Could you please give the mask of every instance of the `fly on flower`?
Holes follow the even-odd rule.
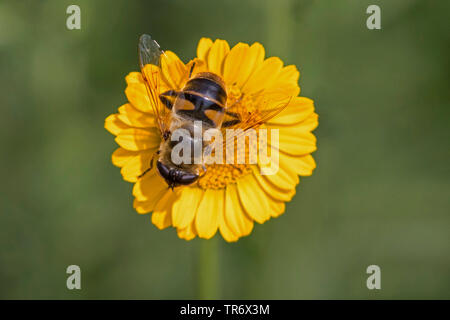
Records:
[[[185,64],[171,51],[162,52],[158,43],[145,34],[139,39],[139,51],[141,72],[132,72],[126,77],[127,87],[125,92],[129,102],[119,108],[119,112],[106,118],[104,127],[116,136],[116,141],[120,147],[112,155],[113,164],[121,168],[121,174],[125,180],[133,183],[134,207],[141,214],[151,213],[152,222],[161,229],[171,226],[176,228],[179,237],[188,240],[197,236],[209,239],[219,230],[225,241],[235,241],[251,232],[255,222],[262,223],[285,212],[285,202],[292,200],[300,176],[311,175],[316,163],[310,154],[316,150],[316,139],[312,132],[318,123],[312,100],[298,96],[300,89],[298,85],[299,72],[295,66],[283,66],[283,62],[277,57],[265,58],[265,48],[259,43],[251,44],[239,43],[231,49],[226,41],[201,38],[197,48],[197,57]],[[269,175],[262,174],[264,164],[259,157],[256,162],[251,162],[251,141],[249,133],[253,130],[258,138],[258,148],[261,149],[260,139],[265,131],[276,131],[279,139],[275,142],[267,137],[266,151],[277,154],[278,171]],[[240,148],[235,143],[241,135],[245,135],[244,161],[209,162],[205,160],[231,148],[225,131],[234,129],[239,133],[233,136],[232,150]],[[173,154],[181,145],[188,145],[181,153],[185,161],[175,161]],[[222,132],[223,139],[207,139],[206,133],[211,130]],[[180,136],[179,131],[187,133]]]
[[[288,106],[289,99],[282,101],[285,97],[281,95],[281,100],[273,99],[271,101],[260,99],[265,97],[265,90],[252,94],[252,99],[259,102],[258,108],[244,110],[240,102],[245,97],[243,92],[237,101],[231,102],[228,98],[226,85],[221,76],[210,71],[199,71],[201,62],[193,61],[190,67],[187,81],[179,91],[171,89],[165,91],[161,90],[161,71],[167,63],[168,58],[160,48],[159,44],[148,35],[144,34],[140,37],[139,46],[139,52],[141,72],[147,88],[148,94],[161,138],[161,145],[157,152],[156,167],[159,173],[165,180],[170,188],[192,184],[197,181],[202,170],[204,175],[207,168],[201,159],[206,159],[212,149],[212,142],[209,134],[204,133],[211,129],[227,129],[227,133],[232,132],[238,132],[233,135],[227,134],[228,138],[221,137],[222,146],[215,146],[225,149],[225,153],[231,149],[235,149],[235,141],[242,142],[238,149],[245,149],[245,141],[238,137],[246,135],[246,131],[259,126],[272,118]],[[239,171],[237,160],[229,158],[228,165],[235,166]],[[148,170],[153,168],[153,157]]]

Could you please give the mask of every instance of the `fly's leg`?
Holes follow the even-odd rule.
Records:
[[[153,164],[155,156],[155,155],[159,155],[160,151],[159,149],[155,154],[154,153],[151,159],[149,168],[146,169],[142,174],[138,176],[138,179],[142,177],[147,173],[153,169]]]

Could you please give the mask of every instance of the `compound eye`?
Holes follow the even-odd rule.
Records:
[[[179,183],[183,185],[189,185],[196,181],[199,177],[197,174],[186,173],[181,176],[179,180]]]
[[[167,179],[169,176],[170,169],[161,162],[158,159],[157,164],[157,168],[161,176],[165,179]]]

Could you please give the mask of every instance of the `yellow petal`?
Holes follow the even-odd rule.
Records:
[[[313,113],[307,117],[307,119],[301,123],[301,125],[305,130],[312,131],[318,126],[318,114],[314,113]]]
[[[232,232],[238,236],[245,236],[251,233],[254,224],[252,220],[247,215],[244,211],[240,201],[237,189],[236,184],[230,184],[226,186],[225,213],[225,220],[227,224],[230,228]]]
[[[156,129],[148,130],[144,129],[131,128],[122,130],[115,140],[122,148],[132,151],[137,151],[142,150],[153,149],[159,147],[160,141],[160,137]]]
[[[220,233],[224,239],[228,242],[236,242],[239,238],[238,236],[234,234],[225,222],[223,215],[220,218],[219,225],[219,229]]]
[[[284,202],[276,201],[272,201],[274,200],[270,201],[271,216],[275,218],[276,217],[280,216],[285,210],[285,204]]]
[[[113,114],[109,116],[105,119],[104,127],[107,130],[112,134],[117,136],[119,134],[124,130],[130,127],[124,123],[118,118],[118,114]]]
[[[189,240],[187,241],[191,240],[196,237],[197,233],[195,227],[195,220],[186,227],[182,229],[177,229],[177,233],[180,238],[182,239]]]
[[[207,189],[204,193],[203,197],[198,207],[195,220],[195,226],[199,237],[209,239],[214,236],[218,228],[219,216],[224,208],[224,201],[222,193],[218,190],[211,189]],[[189,210],[194,208],[186,208]]]
[[[168,187],[164,180],[160,177],[155,168],[147,173],[136,182],[133,188],[133,194],[135,198],[139,201],[151,201],[154,206],[157,202],[168,189]]]
[[[219,211],[219,230],[223,238],[228,242],[234,242],[238,240],[239,236],[231,230],[231,229],[226,222],[225,215],[225,189],[221,189],[220,191],[219,189],[221,201],[219,201],[223,203],[223,209]]]
[[[249,49],[244,59],[241,64],[241,68],[239,74],[235,80],[236,84],[241,89],[256,69],[260,67],[264,60],[265,52],[264,48],[261,44],[256,42],[256,43],[252,44]]]
[[[122,148],[118,148],[113,152],[112,157],[112,164],[118,167],[122,167],[132,158],[139,154],[141,152],[135,151],[130,151]]]
[[[171,214],[171,210],[173,202],[176,198],[175,193],[171,190],[167,190],[160,200],[158,202],[155,207],[151,217],[152,223],[161,230],[168,227],[172,225]]]
[[[279,155],[284,158],[286,163],[289,163],[290,168],[292,168],[292,171],[299,175],[303,176],[307,176],[311,175],[313,171],[316,167],[316,164],[314,158],[309,154],[297,156],[285,153],[284,151],[279,150]]]
[[[296,125],[308,118],[314,111],[314,106],[312,100],[304,97],[294,97],[286,108],[276,116],[267,122],[268,125]]]
[[[296,170],[298,174],[304,176],[308,176],[312,174],[312,172],[316,167],[316,163],[314,159],[311,155],[306,155],[297,159],[298,162],[296,166]]]
[[[145,214],[150,212],[153,211],[155,204],[154,202],[150,200],[144,201],[139,201],[136,199],[134,199],[133,204],[133,206],[138,213],[141,214]]]
[[[295,156],[302,156],[314,152],[316,149],[316,138],[310,131],[314,129],[317,125],[317,115],[314,113],[303,122],[290,126],[273,125],[268,123],[263,127],[270,129],[279,129],[279,146],[274,142],[273,146],[287,154]],[[268,138],[268,145],[272,145],[272,141]]]
[[[299,74],[300,76],[299,72],[294,64],[289,66],[283,67],[280,71],[276,79],[268,89],[269,91],[273,89],[282,92],[286,95],[296,97],[300,92],[300,88],[298,84]]]
[[[210,49],[213,44],[213,41],[209,38],[204,38],[204,37],[200,39],[200,40],[197,47],[197,57],[202,60],[205,61]]]
[[[181,189],[179,198],[175,201],[173,206],[172,213],[173,226],[181,229],[185,228],[192,223],[199,204],[202,198],[203,194],[203,190],[199,188],[185,187]]]
[[[139,111],[130,104],[128,103],[119,108],[119,113],[118,118],[123,122],[132,127],[144,128],[155,127],[155,120],[154,116],[150,113],[146,113]]]
[[[145,172],[150,166],[150,163],[157,149],[145,150],[147,151],[140,152],[135,156],[130,159],[121,169],[121,173],[125,181],[132,182],[136,182],[139,176]]]
[[[165,81],[169,86],[172,89],[176,90],[180,90],[183,84],[187,79],[188,75],[188,71],[185,65],[174,52],[170,51],[166,51],[164,57],[161,61],[161,65],[163,77]]]
[[[253,174],[247,174],[237,180],[237,187],[240,200],[243,207],[248,216],[249,216],[259,223],[263,223],[270,218],[269,203],[268,198],[264,191],[260,188]]]
[[[250,48],[248,44],[243,43],[239,43],[233,47],[227,56],[224,63],[224,70],[223,77],[225,82],[229,84],[234,84],[237,80],[243,69],[247,67],[245,64]]]
[[[298,81],[300,76],[300,74],[296,66],[294,65],[290,65],[283,67],[278,77],[277,81],[284,83],[289,83],[298,85]]]
[[[287,192],[291,192],[299,182],[299,178],[294,168],[294,164],[291,160],[292,158],[280,152],[279,155],[279,166],[278,170],[275,174],[267,175],[261,175],[262,178],[268,182],[273,186],[275,186],[279,189],[285,190]],[[258,165],[260,169],[263,166]]]
[[[292,188],[288,190],[284,190],[273,184],[262,176],[257,166],[252,166],[253,173],[260,187],[266,192],[268,196],[276,200],[281,201],[290,201],[295,194],[295,188]]]
[[[298,175],[305,176],[310,176],[315,168],[316,168],[316,164],[314,158],[310,155],[308,155],[297,157],[286,155],[288,157],[292,167]]]
[[[217,39],[212,46],[209,51],[207,61],[208,67],[210,71],[220,76],[224,75],[223,74],[223,67],[225,58],[230,50],[228,43],[224,40]]]
[[[142,112],[147,113],[153,113],[153,109],[152,109],[145,84],[140,73],[132,72],[126,76],[127,88],[125,89],[125,93],[129,102],[137,109]]]
[[[265,60],[252,74],[242,89],[243,93],[249,94],[257,92],[261,90],[269,88],[275,83],[278,76],[283,66],[283,62],[277,57],[272,57]]]
[[[133,84],[144,84],[144,80],[142,76],[141,72],[133,71],[135,72],[131,72],[126,76],[125,80],[128,85]]]
[[[314,135],[310,133],[306,133],[301,136],[289,135],[284,135],[282,139],[281,136],[282,134],[280,129],[280,139],[279,148],[284,152],[291,155],[298,156],[305,155],[313,152],[317,149],[316,146],[316,139]]]

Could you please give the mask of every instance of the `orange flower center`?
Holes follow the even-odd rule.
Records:
[[[229,183],[235,183],[238,178],[251,172],[250,165],[246,164],[239,164],[234,166],[223,164],[214,164],[212,165],[207,165],[206,167],[207,169],[205,173],[198,181],[198,186],[203,189],[222,189],[226,187]]]

